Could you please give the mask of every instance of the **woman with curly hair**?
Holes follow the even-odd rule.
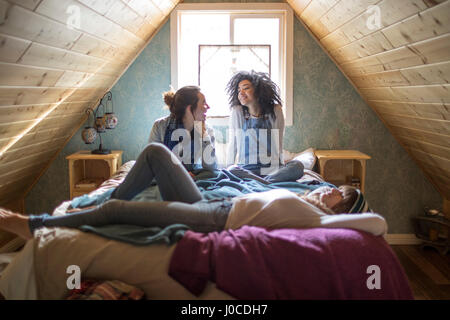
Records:
[[[282,111],[281,100],[278,87],[266,73],[252,71],[251,72],[243,71],[236,73],[228,82],[226,90],[229,96],[229,101],[231,108],[231,114],[229,128],[229,141],[227,153],[227,165],[230,171],[241,178],[252,178],[267,183],[286,181],[294,181],[303,176],[303,166],[301,162],[294,160],[284,165],[283,154],[284,116]]]

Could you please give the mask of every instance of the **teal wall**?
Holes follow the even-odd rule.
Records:
[[[356,149],[368,154],[373,158],[367,162],[366,195],[372,208],[387,218],[390,233],[413,233],[410,217],[419,214],[424,206],[437,207],[441,205],[441,198],[406,152],[400,146],[371,109],[363,100],[339,70],[318,45],[299,21],[295,19],[294,28],[294,126],[286,128],[285,141],[285,149],[296,152],[312,147],[319,149]],[[161,93],[170,87],[170,25],[168,21],[112,89],[114,109],[119,119],[119,123],[115,130],[105,133],[103,137],[105,147],[124,150],[123,161],[135,159],[146,144],[154,120],[169,113],[164,109]],[[81,149],[95,149],[99,145],[85,145],[81,139],[81,128],[65,147],[26,198],[26,213],[48,212],[69,197],[68,170],[66,156]]]

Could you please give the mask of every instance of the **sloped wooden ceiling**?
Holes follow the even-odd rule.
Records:
[[[444,198],[444,206],[450,199],[450,13],[450,1],[425,0],[288,0],[294,11],[320,42],[322,46],[354,85],[362,96],[378,115],[392,133],[423,170]]]
[[[84,109],[95,106],[99,100],[117,80],[143,48],[179,0],[0,0],[0,205],[24,196],[85,119]],[[450,200],[450,1],[428,0],[287,0],[297,14],[393,134],[419,165],[444,197]]]
[[[39,176],[84,121],[86,108],[95,107],[99,100],[115,82],[143,48],[179,0],[0,0],[0,206],[24,196]]]

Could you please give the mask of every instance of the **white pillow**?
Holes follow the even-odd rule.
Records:
[[[309,148],[299,153],[292,153],[286,150],[283,150],[284,159],[286,163],[292,160],[296,160],[301,161],[304,166],[304,169],[312,170],[316,162],[316,157],[313,148]]]

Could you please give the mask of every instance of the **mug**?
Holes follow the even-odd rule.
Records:
[[[83,141],[87,144],[91,144],[94,143],[97,137],[97,132],[95,128],[91,127],[85,127],[82,132],[82,137]]]
[[[118,119],[116,115],[112,112],[107,112],[105,115],[106,129],[114,129],[116,126],[118,122]]]

